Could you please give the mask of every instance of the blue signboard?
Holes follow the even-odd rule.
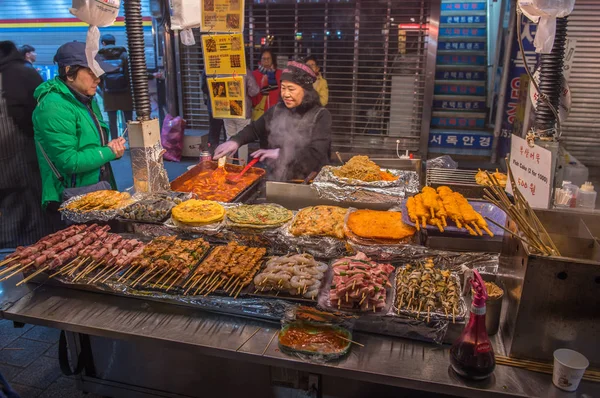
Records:
[[[476,149],[490,149],[492,142],[492,135],[487,132],[478,132],[480,131],[469,132],[435,131],[430,134],[428,147],[433,148],[446,148],[469,149],[471,150]]]
[[[468,16],[464,15],[459,16],[453,15],[452,16],[448,15],[442,15],[439,23],[446,24],[465,24],[482,23],[486,23],[486,16],[484,15],[478,16],[480,15],[472,15]]]
[[[485,118],[474,118],[452,117],[432,117],[431,126],[434,127],[442,127],[479,128],[485,128]]]
[[[433,107],[437,109],[457,110],[466,111],[475,110],[473,111],[486,110],[486,101],[469,101],[447,100],[433,100]]]
[[[485,42],[458,42],[448,41],[446,42],[440,42],[438,46],[438,50],[456,50],[463,51],[465,50],[484,51],[486,48]]]
[[[475,71],[471,72],[465,71],[446,71],[440,70],[436,72],[436,80],[458,80],[481,81],[485,81],[486,75],[484,71]]]
[[[457,1],[459,2],[442,3],[441,11],[482,11],[486,10],[486,6],[487,6],[486,2],[474,3],[476,2],[463,2]]]
[[[449,55],[439,55],[436,57],[437,61],[437,65],[462,65],[479,66],[486,65],[486,57],[483,55]]]
[[[434,94],[443,95],[449,94],[464,95],[473,95],[482,96],[486,94],[486,89],[484,85],[478,86],[473,85],[457,84],[451,84],[446,83],[442,84],[436,84],[434,88]]]
[[[512,127],[515,120],[519,98],[520,82],[520,77],[526,73],[516,36],[515,36],[512,50],[509,74],[509,80],[506,89],[506,100],[504,112],[502,119],[501,128],[497,149],[497,153],[499,160],[503,158],[510,152]],[[524,17],[521,28],[523,46],[529,67],[536,64],[537,56],[533,43],[538,26]]]
[[[486,28],[468,28],[450,27],[440,28],[440,36],[443,37],[486,37]]]

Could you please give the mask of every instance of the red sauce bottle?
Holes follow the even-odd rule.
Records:
[[[461,376],[466,378],[478,380],[487,378],[492,374],[495,368],[495,358],[492,346],[487,333],[485,325],[485,321],[487,292],[485,285],[481,277],[477,271],[473,270],[474,274],[471,283],[475,292],[471,308],[471,312],[469,321],[462,333],[452,346],[450,352],[450,360],[452,368]]]

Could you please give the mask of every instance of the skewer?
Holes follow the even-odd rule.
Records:
[[[243,283],[243,281],[240,285],[239,289],[235,295],[234,299],[238,299],[237,298],[241,292],[244,287],[245,287]],[[276,292],[279,293],[279,292],[280,291]]]
[[[171,269],[167,269],[162,275],[155,283],[154,281],[154,287],[157,287],[160,282],[170,273],[171,273]],[[145,282],[148,282],[152,277],[151,277],[147,279],[146,280]],[[160,269],[158,269],[156,270],[160,272]]]
[[[168,292],[173,286],[174,285],[184,276],[182,275],[181,275],[178,277],[171,283],[166,290]]]
[[[34,264],[34,262],[33,261],[28,264],[19,268],[15,271],[7,276],[1,279],[0,278],[0,282],[9,279],[13,276],[21,272],[30,266]]]
[[[366,347],[362,344],[357,342],[346,338],[338,335],[337,337],[343,340],[357,345],[361,347]]]
[[[49,278],[52,278],[62,273],[66,273],[67,272],[72,268],[76,266],[76,264],[72,264],[71,266],[67,266],[63,267],[56,272],[50,275]]]
[[[13,261],[19,260],[20,258],[20,256],[16,256],[9,259],[6,259],[2,261],[0,261],[0,267]]]
[[[194,287],[198,285],[204,276],[203,274],[200,278],[193,278],[194,282],[190,284],[186,291],[185,289],[184,295],[187,295],[189,291],[193,289]]]
[[[254,333],[239,346],[236,350],[236,352],[240,350],[250,339],[256,335],[261,328],[259,327]]]
[[[212,289],[218,281],[218,280],[219,279],[215,278],[212,283],[208,286],[206,288],[204,292],[205,292],[204,297],[205,297],[212,292]]]
[[[226,293],[230,285],[233,281],[234,279],[233,277],[229,277],[227,280],[227,281],[223,288],[223,289]],[[267,278],[265,278],[261,284],[259,285],[261,285],[265,282]]]
[[[362,305],[362,304],[366,297],[367,296],[363,293],[361,301],[359,302],[359,306]]]
[[[194,296],[198,294],[198,292],[203,291],[204,288],[210,283],[211,277],[212,276],[208,276],[198,287],[194,292],[193,294]],[[214,273],[216,271],[213,271],[213,275]]]
[[[122,268],[117,266],[117,269],[101,281],[101,283],[104,283],[109,279],[118,273],[121,269]]]
[[[177,270],[173,270],[171,273],[171,274],[160,287],[161,289],[165,287],[170,280],[178,274]],[[158,281],[155,285],[156,286],[158,285]]]
[[[230,286],[229,291],[226,293],[229,294],[231,296],[233,296],[233,293],[237,287],[240,281],[239,280],[235,280],[237,281],[231,285],[233,286]]]
[[[82,275],[88,272],[89,269],[94,266],[95,262],[96,261],[93,261],[83,269],[77,276],[74,280],[74,281],[78,280],[81,276]]]
[[[196,279],[197,279],[197,276],[196,275],[192,275],[185,283],[183,286],[183,288],[186,288],[190,283]]]
[[[85,257],[87,258],[80,259],[79,263],[69,271],[66,273],[64,273],[70,277],[72,277],[78,268],[82,266],[89,257]]]
[[[154,269],[153,268],[146,271],[140,276],[132,282],[130,286],[132,287],[136,286],[139,281],[144,278],[150,273],[154,271]]]
[[[279,331],[277,329],[274,334],[272,336],[268,343],[265,347],[261,355],[261,356],[265,356],[264,355],[271,344],[274,338],[278,335]]]
[[[77,277],[76,280],[83,278],[81,277],[86,277],[93,271],[102,265],[103,265],[103,262],[99,262],[86,272],[84,272]]]
[[[17,263],[17,264],[11,266],[6,268],[6,269],[0,272],[0,276],[4,274],[8,273],[17,268],[21,266],[22,265],[21,263]]]
[[[107,267],[101,271],[90,280],[89,283],[93,283],[110,272],[113,268],[114,267],[110,266],[108,267]]]
[[[17,283],[16,286],[19,286],[27,282],[32,279],[36,276],[40,274],[49,268],[49,265],[38,270],[24,279]]]
[[[140,265],[133,267],[133,269],[131,269],[122,276],[119,280],[120,281],[122,280],[123,283],[127,282],[129,279],[139,271]]]

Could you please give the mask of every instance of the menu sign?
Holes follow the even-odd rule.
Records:
[[[209,86],[213,117],[216,118],[246,118],[244,83],[243,77],[226,77],[224,78],[208,78],[207,82]]]
[[[205,68],[207,75],[212,75],[235,74],[245,75],[246,71],[245,56],[243,38],[242,34],[220,34],[216,35],[203,35],[202,40]]]
[[[202,32],[227,32],[242,33],[244,25],[244,0],[201,0],[201,13],[202,15],[200,28]]]
[[[511,141],[510,164],[513,176],[518,189],[533,208],[548,208],[550,203],[552,174],[552,155],[550,151],[537,145],[531,147],[526,140],[514,134]],[[512,187],[510,179],[506,187],[506,191],[512,194]]]

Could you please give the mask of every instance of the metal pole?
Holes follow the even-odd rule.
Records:
[[[321,73],[324,73],[326,70],[327,60],[328,38],[326,34],[327,29],[328,31],[329,19],[329,6],[330,0],[326,0],[325,5],[324,29],[324,41],[323,58],[321,62],[322,64],[322,69],[323,69]]]
[[[126,34],[128,43],[129,65],[132,87],[132,92],[137,119],[142,121],[150,119],[151,109],[148,86],[148,79],[145,52],[143,25],[141,6],[141,0],[125,0],[124,5]]]
[[[184,107],[183,94],[181,72],[181,62],[180,47],[179,32],[174,30],[174,54],[175,58],[176,78],[176,88],[178,102],[179,106],[180,116],[184,117]]]
[[[165,26],[164,30],[163,47],[164,45],[163,55],[163,59],[167,100],[167,105],[168,113],[173,116],[179,115],[178,108],[177,91],[176,72],[173,55],[173,38],[171,33]]]
[[[423,101],[423,111],[421,119],[421,130],[419,150],[422,159],[426,159],[428,150],[429,136],[432,111],[431,109],[432,105],[435,77],[436,59],[438,40],[441,5],[441,0],[435,0],[429,3],[430,13],[426,49],[425,82]]]
[[[502,121],[504,116],[504,112],[506,99],[506,90],[508,83],[512,51],[516,27],[517,17],[515,11],[516,4],[514,0],[512,0],[509,14],[510,16],[508,32],[506,39],[505,46],[502,77],[499,88],[499,94],[497,102],[496,117],[495,122],[493,139],[491,149],[491,163],[497,163],[497,148],[502,126]]]
[[[386,20],[384,32],[385,33],[384,40],[384,51],[383,74],[383,79],[381,95],[382,105],[382,114],[379,120],[379,127],[380,131],[384,131],[385,120],[386,114],[389,118],[388,110],[389,106],[389,100],[387,99],[388,77],[389,69],[388,65],[389,59],[390,36],[391,26],[391,0],[388,0],[387,3],[386,16]],[[391,126],[388,126],[388,136],[390,131]],[[388,124],[390,121],[388,117]]]

